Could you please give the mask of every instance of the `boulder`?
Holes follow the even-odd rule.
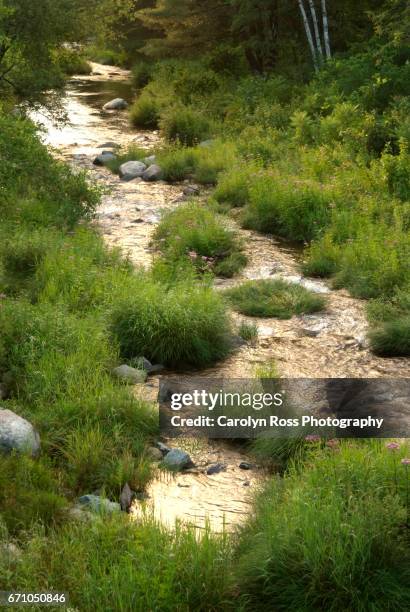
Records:
[[[144,370],[133,368],[125,364],[123,364],[113,369],[113,374],[119,379],[129,384],[137,384],[144,383],[147,378],[147,374]]]
[[[139,357],[136,361],[138,364],[139,368],[144,370],[149,374],[157,373],[161,371],[166,368],[163,365],[159,364],[153,365],[149,360],[144,357]]]
[[[243,461],[239,464],[239,468],[243,470],[251,470],[253,466],[252,465],[251,463]]]
[[[213,139],[208,139],[201,142],[200,142],[198,146],[202,148],[207,148],[211,147],[215,144],[215,140]]]
[[[103,151],[101,154],[97,155],[98,156],[94,159],[93,164],[99,166],[104,166],[108,163],[115,160],[116,159],[116,155],[110,151]]]
[[[146,165],[141,162],[137,161],[128,161],[121,165],[119,169],[119,175],[122,180],[127,181],[142,177],[142,176],[146,169]]]
[[[123,110],[127,108],[128,107],[128,103],[122,98],[115,98],[107,103],[103,106],[103,110],[107,111],[110,110]]]
[[[26,452],[35,457],[40,451],[40,439],[39,435],[28,421],[7,409],[0,409],[0,452],[9,453],[13,451],[22,452]]]
[[[162,461],[163,457],[163,454],[159,448],[155,447],[150,447],[147,449],[147,453],[148,457],[154,461]]]
[[[162,177],[162,170],[158,165],[152,164],[143,172],[142,176],[143,180],[150,182],[153,182],[161,179]]]
[[[101,149],[107,149],[116,148],[119,146],[116,142],[112,141],[108,141],[106,142],[101,144],[96,148]]]
[[[165,455],[170,452],[171,449],[166,445],[163,443],[159,441],[156,443],[156,447],[160,450],[163,455]]]
[[[148,167],[153,164],[155,164],[156,160],[156,155],[151,155],[142,160],[144,164]]]
[[[227,469],[225,464],[220,463],[216,463],[208,468],[206,472],[208,474],[206,475],[211,475],[220,473],[221,472],[225,472],[226,470]]]
[[[83,496],[78,499],[78,504],[85,509],[97,514],[111,514],[116,513],[121,511],[121,507],[119,503],[113,502],[108,499],[92,494],[88,494]]]
[[[184,195],[189,197],[192,196],[198,196],[200,193],[200,188],[195,185],[186,185],[188,186],[184,187],[183,192]]]
[[[163,460],[163,465],[169,469],[175,471],[179,471],[192,466],[193,464],[191,459],[188,453],[180,449],[171,449],[165,456]]]

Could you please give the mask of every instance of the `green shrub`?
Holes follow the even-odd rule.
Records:
[[[158,162],[163,172],[164,179],[171,182],[176,182],[184,180],[194,172],[196,165],[196,157],[193,148],[175,148],[166,149],[158,154]]]
[[[58,51],[57,60],[59,65],[62,71],[67,75],[86,75],[90,74],[92,70],[90,65],[83,55],[77,51],[72,50],[65,48],[63,48]]]
[[[154,239],[164,256],[170,261],[178,262],[181,258],[190,260],[199,272],[212,271],[223,276],[231,276],[237,272],[246,264],[246,258],[241,252],[241,247],[232,230],[228,229],[220,218],[200,204],[188,203],[164,215],[154,234]]]
[[[313,293],[299,285],[278,279],[279,280],[266,280],[248,281],[238,286],[226,291],[227,296],[234,308],[243,314],[250,316],[269,317],[277,317],[283,319],[291,318],[293,314],[313,313],[324,309],[326,303],[323,296]]]
[[[253,323],[249,323],[245,321],[242,321],[238,329],[238,333],[241,338],[246,341],[249,342],[256,340],[258,336],[258,329],[257,325]]]
[[[23,529],[30,529],[34,523],[40,522],[47,527],[63,519],[63,511],[66,506],[66,500],[61,496],[60,486],[52,468],[43,459],[41,463],[26,456],[17,455],[8,457],[0,456],[0,514],[11,536]]]
[[[137,63],[133,65],[131,70],[132,74],[132,81],[134,85],[138,90],[143,89],[151,80],[153,75],[154,65],[144,60]]]
[[[258,610],[270,609],[287,610],[377,610],[408,607],[410,601],[408,551],[402,526],[405,515],[406,477],[405,470],[400,464],[400,458],[406,450],[404,445],[398,456],[388,456],[389,451],[378,442],[360,444],[348,442],[338,444],[336,449],[314,445],[309,459],[301,466],[291,467],[283,479],[273,479],[257,502],[256,513],[243,528],[238,549],[237,583],[247,609]]]
[[[386,357],[397,356],[406,357],[410,357],[410,315],[386,322],[370,332],[370,341],[372,350],[378,355]]]
[[[220,203],[226,203],[233,207],[241,207],[246,205],[249,199],[249,184],[252,176],[256,171],[256,169],[243,166],[233,168],[220,176],[214,194],[215,199]]]
[[[150,520],[130,522],[125,514],[92,522],[70,522],[61,529],[53,531],[46,539],[42,533],[36,534],[28,541],[21,561],[11,571],[5,559],[0,558],[0,588],[6,589],[12,575],[13,589],[21,591],[32,589],[38,592],[53,591],[56,587],[70,595],[70,606],[80,610],[159,610],[166,612],[177,610],[196,610],[200,612],[222,609],[228,596],[230,545],[227,535],[211,534],[209,530],[199,534],[196,530],[179,527],[172,533]]]
[[[153,282],[146,278],[141,278],[129,292],[114,305],[112,315],[112,330],[119,343],[122,355],[127,358],[131,358],[143,355],[153,362],[173,366],[205,366],[225,357],[228,353],[230,345],[230,328],[223,300],[210,288],[190,282],[178,283],[168,289],[158,282]]]
[[[192,146],[210,137],[212,130],[209,120],[201,113],[190,107],[176,106],[170,108],[161,115],[160,127],[163,132],[164,136],[168,142],[179,142],[184,145],[188,146]]]
[[[160,107],[156,98],[149,92],[144,91],[135,101],[131,107],[130,112],[130,117],[132,124],[136,127],[151,129],[156,129],[159,123]]]
[[[268,174],[259,176],[257,181],[253,182],[250,187],[250,201],[244,212],[243,226],[267,233],[273,233],[297,241],[308,241],[316,237],[323,228],[329,223],[331,214],[331,197],[318,187],[314,186],[296,184],[292,182],[285,183]]]

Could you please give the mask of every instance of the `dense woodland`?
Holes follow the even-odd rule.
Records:
[[[324,308],[322,297],[278,283],[241,286],[224,295],[213,289],[214,276],[233,277],[247,264],[240,241],[220,220],[232,216],[245,228],[282,237],[303,250],[302,269],[306,276],[320,277],[366,301],[370,349],[384,359],[410,357],[410,6],[406,0],[86,0],[0,0],[0,404],[31,421],[41,434],[42,448],[39,458],[12,453],[0,456],[0,590],[68,591],[71,609],[180,611],[213,610],[381,611],[410,609],[410,461],[407,441],[340,441],[336,449],[317,439],[253,444],[250,449],[272,472],[247,524],[235,534],[218,535],[177,526],[172,532],[149,519],[131,524],[126,514],[75,521],[69,511],[78,496],[97,490],[116,502],[126,482],[137,492],[143,491],[156,469],[147,449],[159,438],[155,407],[136,397],[111,374],[113,366],[142,356],[175,369],[202,368],[225,358],[232,349],[231,307],[246,314],[284,318]],[[118,251],[108,249],[90,221],[101,199],[101,190],[83,172],[75,173],[45,148],[27,113],[37,107],[64,121],[61,100],[68,75],[90,72],[90,60],[130,68],[136,95],[128,116],[135,129],[160,129],[163,144],[155,152],[166,182],[189,180],[210,189],[206,203],[188,202],[163,218],[154,235],[158,253],[151,270],[135,270]],[[111,170],[126,160],[143,158],[148,152],[134,147],[121,151]],[[264,377],[277,375],[276,364],[268,364]],[[256,332],[249,328],[240,330],[246,341]]]

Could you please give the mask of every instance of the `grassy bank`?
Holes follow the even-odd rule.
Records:
[[[303,270],[306,275],[331,278],[335,287],[346,287],[353,296],[369,299],[370,341],[377,354],[408,356],[410,352],[408,339],[410,267],[409,214],[410,186],[410,130],[408,116],[408,61],[402,61],[408,51],[398,45],[379,46],[375,39],[371,49],[343,59],[333,60],[307,86],[274,74],[269,77],[222,75],[208,65],[207,60],[162,62],[145,75],[146,85],[140,91],[131,112],[131,119],[137,126],[160,127],[168,144],[157,156],[166,180],[179,181],[189,177],[200,183],[215,185],[213,196],[221,212],[229,213],[234,207],[241,210],[239,218],[244,227],[282,236],[305,245]],[[206,146],[195,146],[209,137]],[[142,115],[150,118],[145,124]]]

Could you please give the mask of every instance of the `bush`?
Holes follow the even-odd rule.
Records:
[[[0,588],[6,589],[12,576],[14,590],[24,591],[32,589],[38,592],[53,591],[57,584],[60,591],[70,593],[70,606],[79,610],[159,610],[166,612],[177,610],[196,610],[200,612],[222,609],[228,595],[230,544],[227,535],[213,535],[208,530],[200,534],[193,529],[179,527],[172,533],[149,520],[132,522],[124,515],[88,522],[70,522],[61,529],[53,531],[47,540],[41,533],[35,534],[27,543],[21,562],[11,569],[4,558],[0,557]]]
[[[66,48],[62,48],[58,53],[57,60],[60,67],[63,72],[67,75],[86,75],[90,74],[92,70],[90,65],[86,59],[77,51],[71,50]]]
[[[238,166],[240,167],[235,167],[223,174],[219,178],[218,183],[213,195],[217,202],[224,204],[226,203],[233,207],[242,207],[246,205],[249,200],[249,186],[252,175],[256,172],[256,168],[251,168],[244,166]]]
[[[302,286],[277,279],[279,280],[265,280],[249,281],[226,291],[227,296],[234,308],[243,314],[250,316],[267,317],[277,317],[281,319],[287,319],[296,314],[300,314],[316,312],[322,310],[325,306],[325,300],[322,295],[315,294],[309,291]]]
[[[144,60],[133,65],[131,70],[132,74],[132,81],[135,87],[139,90],[144,88],[150,81],[152,77],[153,73],[154,66],[146,61]]]
[[[255,229],[267,233],[273,233],[297,241],[309,241],[316,237],[323,228],[329,223],[331,215],[331,197],[318,187],[281,181],[268,174],[259,176],[257,181],[253,182],[250,187],[250,201],[244,212],[243,223],[244,227]]]
[[[188,203],[164,215],[154,234],[154,240],[167,260],[177,262],[181,259],[190,260],[199,272],[212,271],[223,276],[231,276],[237,272],[246,264],[246,258],[241,252],[241,247],[233,232],[225,227],[224,223],[212,212],[200,204]]]
[[[45,462],[39,462],[25,456],[0,457],[0,513],[6,525],[10,535],[14,535],[23,529],[30,529],[34,523],[40,522],[47,527],[62,520],[66,501],[61,495],[60,486],[52,468]]]
[[[370,341],[372,350],[378,355],[385,357],[399,356],[406,357],[410,357],[410,315],[408,316],[385,322],[383,325],[370,331]]]
[[[242,321],[238,329],[238,333],[241,338],[247,342],[251,342],[257,339],[258,335],[258,326],[253,323],[249,323],[245,321]]]
[[[161,284],[142,277],[128,293],[114,305],[112,315],[112,330],[119,343],[122,355],[127,358],[133,358],[143,355],[155,363],[182,367],[190,365],[199,367],[208,365],[227,356],[230,346],[230,326],[222,299],[210,288],[190,282],[178,283],[168,289]]]
[[[130,112],[130,117],[132,124],[136,127],[151,129],[155,129],[158,127],[160,114],[160,107],[158,102],[152,94],[144,91],[136,100],[131,107]]]
[[[178,106],[170,108],[161,115],[160,126],[163,132],[164,136],[168,142],[178,142],[187,146],[192,146],[210,137],[212,129],[211,125],[207,118],[201,113],[189,107]]]
[[[243,529],[238,549],[239,561],[236,572],[238,586],[248,609],[264,611],[267,607],[281,610],[382,610],[391,607],[399,609],[408,607],[410,602],[408,550],[402,526],[405,515],[405,469],[398,465],[399,457],[387,457],[388,451],[379,442],[361,443],[339,443],[337,450],[317,445],[303,465],[291,467],[283,479],[273,479],[256,504],[256,514]],[[404,446],[401,455],[406,452]]]

